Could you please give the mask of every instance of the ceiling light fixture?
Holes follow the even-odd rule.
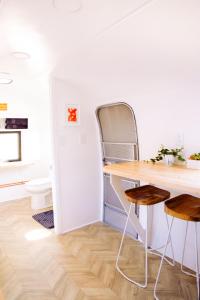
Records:
[[[28,53],[19,51],[16,51],[11,53],[15,58],[20,59],[30,59],[30,55]]]
[[[11,84],[13,81],[12,77],[11,79],[11,74],[6,72],[0,72],[0,84]]]

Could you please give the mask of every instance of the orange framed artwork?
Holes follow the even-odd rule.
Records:
[[[8,104],[6,103],[0,103],[0,111],[7,111],[8,107]]]
[[[66,121],[67,125],[71,126],[75,126],[80,124],[80,110],[79,105],[73,104],[67,104],[66,115]]]

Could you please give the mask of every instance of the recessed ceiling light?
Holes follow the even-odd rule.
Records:
[[[15,52],[10,53],[15,57],[19,59],[29,59],[30,57],[30,55],[28,53],[24,52],[17,51]]]
[[[0,72],[0,84],[11,84],[13,81],[12,77],[11,79],[11,74],[10,74],[6,72]]]

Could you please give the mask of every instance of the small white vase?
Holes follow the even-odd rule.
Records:
[[[194,160],[188,159],[187,162],[187,168],[196,169],[200,169],[200,160]]]
[[[164,163],[169,166],[173,165],[175,161],[175,157],[172,155],[165,155],[163,159]]]

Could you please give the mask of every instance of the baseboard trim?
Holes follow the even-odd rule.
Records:
[[[88,226],[94,224],[98,222],[102,222],[100,218],[98,219],[97,219],[87,223],[85,223],[79,226],[73,227],[63,232],[57,233],[60,234],[65,234],[71,232],[75,230],[77,230],[86,226]]]

